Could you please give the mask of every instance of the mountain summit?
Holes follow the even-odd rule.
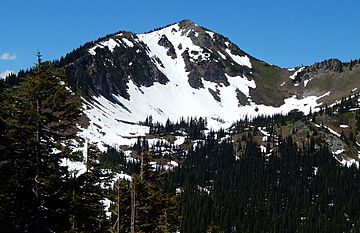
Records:
[[[76,50],[60,60],[58,65],[65,67],[73,90],[80,90],[87,96],[86,113],[91,121],[89,127],[83,131],[86,137],[111,143],[117,143],[129,135],[133,136],[145,134],[147,129],[137,124],[150,115],[153,120],[164,122],[168,119],[176,121],[181,117],[206,117],[210,128],[228,127],[235,121],[246,116],[269,115],[277,113],[287,113],[292,110],[299,110],[307,113],[319,107],[321,102],[330,103],[350,93],[355,88],[360,88],[359,83],[350,78],[359,73],[359,65],[341,64],[341,69],[329,69],[340,65],[331,62],[293,69],[284,69],[263,62],[246,53],[224,36],[200,26],[188,20],[183,21],[143,34],[136,34],[129,32],[120,32],[87,44]]]

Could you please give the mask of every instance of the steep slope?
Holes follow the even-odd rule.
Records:
[[[174,121],[182,117],[206,117],[210,128],[228,127],[239,118],[288,112],[297,109],[306,113],[317,108],[322,101],[334,91],[323,88],[319,88],[311,83],[302,87],[299,83],[300,71],[283,69],[258,60],[241,50],[227,38],[187,20],[178,23],[144,34],[137,34],[126,32],[121,32],[104,38],[95,43],[91,43],[60,61],[61,66],[66,68],[73,89],[82,91],[86,97],[86,113],[91,121],[89,127],[83,131],[83,136],[96,141],[102,141],[109,144],[118,144],[126,138],[143,135],[147,132],[147,128],[139,125],[139,121],[144,121],[146,117],[151,115],[155,121],[165,122],[168,118]]]
[[[261,117],[254,119],[254,122],[239,122],[232,127],[233,132],[233,138],[237,148],[236,153],[237,157],[241,157],[247,148],[244,146],[248,138],[243,135],[251,135],[253,140],[256,142],[265,156],[270,156],[276,152],[285,139],[291,137],[292,142],[299,150],[304,152],[315,151],[326,145],[336,160],[345,166],[354,165],[359,168],[360,154],[360,139],[359,94],[356,94],[351,97],[344,99],[329,107],[322,108],[319,112],[312,113],[306,116],[301,113],[294,113],[284,116],[278,115],[272,118],[267,118]]]
[[[298,73],[294,77],[292,82],[300,95],[316,95],[325,91],[332,93],[322,100],[326,103],[330,104],[347,96],[356,91],[360,88],[360,60],[351,61],[347,63],[343,63],[336,59],[329,59],[306,67],[300,68]]]

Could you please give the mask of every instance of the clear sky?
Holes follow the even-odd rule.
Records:
[[[36,50],[40,49],[46,60],[57,59],[88,41],[94,40],[101,36],[123,30],[141,33],[185,19],[189,19],[200,25],[226,36],[242,49],[253,56],[282,67],[290,67],[309,64],[329,58],[338,58],[344,61],[360,58],[360,0],[301,0],[296,1],[286,0],[206,0],[183,0],[179,1],[165,0],[67,0],[56,1],[48,0],[1,0],[0,27],[0,73],[9,70],[16,71],[32,66],[36,60]]]

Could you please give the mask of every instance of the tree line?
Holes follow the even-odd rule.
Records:
[[[81,146],[81,142],[74,143],[77,131],[76,126],[82,113],[80,109],[81,103],[79,96],[71,94],[64,84],[66,80],[65,72],[51,63],[42,61],[39,54],[38,64],[17,83],[10,85],[0,81],[0,232],[201,232],[360,232],[360,173],[356,167],[345,168],[338,164],[326,145],[298,147],[291,136],[283,139],[276,150],[266,154],[261,151],[251,132],[243,135],[244,151],[240,158],[235,157],[233,138],[252,124],[269,126],[289,121],[312,118],[296,112],[284,116],[260,117],[251,122],[246,119],[235,123],[229,138],[224,130],[203,134],[206,129],[206,119],[183,119],[176,123],[168,121],[164,125],[155,123],[149,117],[144,124],[150,126],[152,134],[186,134],[191,139],[202,139],[187,149],[185,158],[172,172],[154,168],[150,162],[156,155],[149,146],[145,138],[139,139],[133,149],[138,159],[131,159],[120,150],[111,147],[103,153],[93,144],[86,145],[83,153],[74,152],[74,148]],[[70,171],[64,163],[66,161],[84,161],[85,168],[81,173]],[[335,107],[339,111],[357,107],[357,102],[350,98]],[[122,173],[129,174],[125,178],[118,175]]]

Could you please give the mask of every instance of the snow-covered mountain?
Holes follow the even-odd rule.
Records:
[[[328,69],[325,73],[332,77],[330,85],[322,85],[329,82],[330,77],[324,81],[324,72],[314,72],[320,69],[304,67],[293,69],[284,69],[270,65],[247,54],[225,37],[202,27],[188,20],[183,21],[145,34],[136,34],[128,32],[121,32],[108,36],[93,43],[89,43],[60,60],[59,64],[66,68],[73,89],[82,91],[86,97],[85,112],[89,119],[89,124],[81,131],[81,136],[93,141],[100,141],[107,144],[127,145],[133,143],[136,137],[147,133],[148,127],[138,124],[151,114],[153,121],[164,122],[168,119],[175,121],[183,117],[202,117],[207,119],[209,128],[228,127],[235,121],[246,116],[268,115],[287,112],[296,109],[305,113],[316,110],[324,101],[328,103],[340,98],[339,94],[348,95],[359,82],[346,85],[340,92],[332,80],[338,78],[339,70]],[[358,64],[355,69],[359,72]]]

